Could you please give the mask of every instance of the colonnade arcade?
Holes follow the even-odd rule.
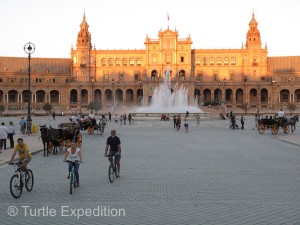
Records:
[[[128,88],[128,89],[121,88],[117,86],[118,87],[98,89],[100,88],[94,88],[93,91],[83,87],[77,88],[71,88],[69,92],[61,92],[58,90],[44,91],[46,90],[31,90],[30,100],[33,109],[41,109],[45,103],[49,103],[56,109],[86,108],[89,103],[93,101],[102,103],[103,107],[110,107],[113,105],[125,106],[130,106],[138,105],[138,98],[143,97],[143,88],[135,89]],[[272,91],[272,87],[247,87],[249,88],[237,87],[233,88],[229,87],[206,87],[200,88],[195,85],[193,97],[197,99],[199,106],[211,102],[216,102],[233,108],[240,107],[244,104],[251,108],[252,107],[267,108],[271,109],[273,105],[277,107],[290,103],[300,103],[300,89],[292,89],[282,88],[276,92]],[[16,90],[0,90],[0,103],[7,109],[26,109],[28,102],[28,94],[27,90],[18,91]],[[146,97],[151,100],[151,96]]]

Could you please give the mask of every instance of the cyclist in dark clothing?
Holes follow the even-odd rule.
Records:
[[[109,162],[111,159],[110,155],[116,155],[115,159],[116,163],[117,171],[117,176],[120,176],[120,168],[121,150],[121,144],[120,140],[118,136],[116,136],[116,130],[111,130],[111,136],[107,138],[106,146],[105,151],[104,157],[108,157]],[[109,154],[107,154],[108,150],[109,148]]]

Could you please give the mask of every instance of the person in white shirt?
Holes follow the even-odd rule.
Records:
[[[77,147],[75,142],[74,139],[71,143],[71,144],[70,148],[68,148],[64,157],[64,162],[68,162],[69,166],[69,172],[67,177],[69,180],[70,176],[70,173],[72,169],[73,165],[74,166],[74,170],[76,178],[77,183],[76,186],[79,187],[79,163],[75,163],[82,161],[82,156],[80,148]]]
[[[14,127],[13,126],[13,122],[11,121],[10,120],[9,125],[7,128],[7,132],[8,136],[7,137],[10,141],[10,148],[14,148],[14,140],[13,136],[15,135]]]
[[[282,110],[281,108],[279,112],[278,110],[278,118],[282,118],[286,115],[285,114]]]
[[[7,127],[6,127],[4,122],[2,122],[0,126],[0,154],[2,151],[2,149],[6,149],[6,145],[7,133],[8,133],[7,131]]]
[[[88,116],[90,119],[95,119],[95,117],[93,113],[93,111],[91,111]]]

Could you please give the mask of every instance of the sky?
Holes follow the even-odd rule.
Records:
[[[260,31],[263,49],[267,42],[269,56],[300,56],[300,15],[299,11],[300,5],[300,0],[215,0],[211,1],[201,0],[91,0],[0,0],[0,25],[1,31],[0,56],[27,57],[23,49],[24,45],[28,42],[34,43],[36,50],[31,57],[56,58],[70,58],[71,45],[76,48],[77,35],[85,12],[86,18],[92,38],[92,45],[99,49],[145,49],[144,42],[147,35],[153,39],[157,39],[159,30],[165,30],[168,26],[172,30],[177,29],[180,38],[186,38],[189,34],[193,42],[192,48],[199,49],[205,49],[240,48],[245,41],[253,11]],[[169,21],[166,19],[169,14]]]

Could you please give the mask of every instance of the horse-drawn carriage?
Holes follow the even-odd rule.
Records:
[[[87,130],[87,131],[89,135],[93,133],[94,133],[95,129],[96,130],[98,134],[98,130],[101,136],[104,132],[104,129],[106,125],[107,121],[108,120],[104,117],[100,119],[92,119],[88,118],[83,120],[77,120],[77,121],[79,124],[81,129],[83,130]]]
[[[82,136],[80,133],[80,127],[75,123],[63,123],[58,125],[59,128],[52,128],[51,126],[47,129],[46,125],[40,126],[41,136],[42,142],[43,140],[44,150],[44,156],[45,156],[52,152],[55,154],[57,153],[57,147],[61,150],[66,149],[69,147],[72,140],[75,140],[77,146],[81,148],[82,142]]]
[[[263,134],[266,129],[271,129],[272,134],[274,135],[278,133],[280,127],[282,127],[283,131],[285,134],[289,133],[290,128],[288,127],[291,126],[291,130],[293,133],[296,128],[296,123],[298,122],[299,118],[297,115],[293,117],[288,119],[289,118],[279,118],[279,117],[274,119],[268,118],[264,118],[260,120],[258,120],[258,132],[261,134]]]

